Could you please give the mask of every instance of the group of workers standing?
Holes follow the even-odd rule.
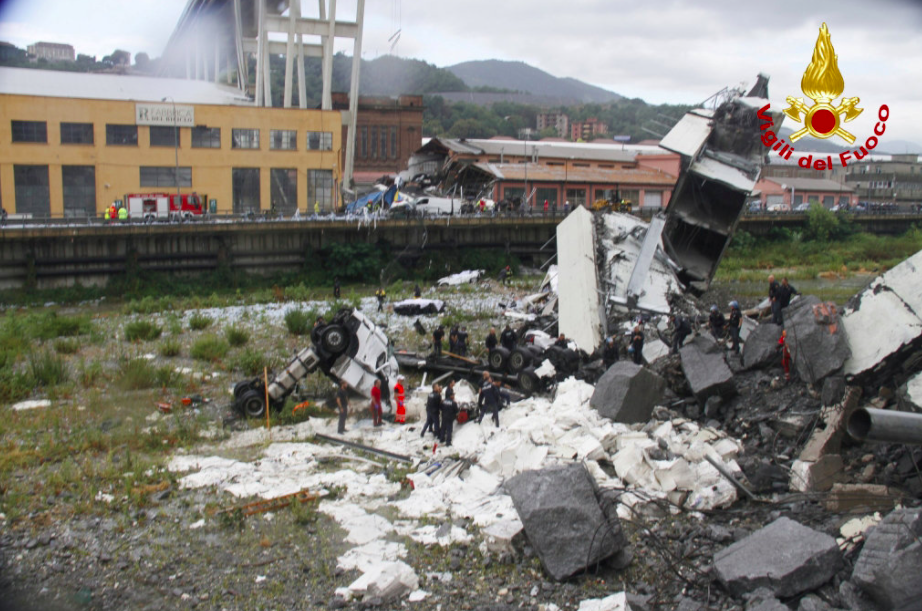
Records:
[[[107,221],[115,220],[124,221],[128,220],[128,210],[124,205],[113,203],[104,210],[104,219]]]

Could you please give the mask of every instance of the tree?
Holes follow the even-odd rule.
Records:
[[[148,71],[150,63],[150,59],[147,53],[143,52],[140,52],[135,55],[135,66],[138,70],[143,71]]]

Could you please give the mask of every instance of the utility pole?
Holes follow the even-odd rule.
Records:
[[[174,142],[175,164],[175,172],[174,177],[176,185],[177,197],[176,204],[180,212],[179,215],[180,221],[182,218],[182,206],[180,190],[179,173],[178,152],[179,130],[177,120],[175,100],[172,97],[168,96],[162,99],[164,102],[168,100],[172,103],[172,114],[174,130]]]

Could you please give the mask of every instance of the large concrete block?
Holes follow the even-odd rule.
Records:
[[[917,610],[922,599],[922,541],[922,508],[894,510],[870,532],[853,570],[852,581],[865,591],[869,596],[888,610],[903,611]]]
[[[833,537],[811,529],[787,518],[782,517],[744,539],[715,554],[714,565],[718,578],[733,595],[739,596],[762,587],[768,588],[778,597],[790,597],[816,588],[825,583],[838,571],[842,564],[841,554]]]
[[[378,598],[384,602],[390,601],[418,588],[419,584],[418,579],[413,569],[402,561],[383,562],[373,566],[349,586],[349,590],[356,595],[360,595],[366,598]]]
[[[702,403],[712,396],[730,397],[736,394],[736,388],[733,379],[733,374],[726,362],[722,348],[708,336],[701,335],[686,343],[680,350],[682,368],[692,392],[698,400]]]
[[[562,467],[553,467],[519,474],[506,482],[505,487],[510,494],[529,541],[535,550],[548,574],[556,580],[563,580],[600,561],[615,555],[626,546],[626,541],[616,516],[605,514],[600,506],[594,480],[582,464],[572,464]]]
[[[912,377],[904,384],[899,389],[898,396],[902,410],[919,413],[922,412],[922,372]]]
[[[646,423],[651,417],[653,408],[661,401],[666,384],[664,379],[651,370],[627,361],[619,361],[612,365],[597,382],[590,403],[600,414],[616,422],[629,423]]]
[[[851,355],[847,335],[835,305],[830,302],[821,302],[816,296],[807,296],[790,305],[785,311],[786,343],[793,358],[793,364],[800,378],[811,384],[815,384],[831,374],[841,369]]]
[[[783,327],[770,323],[764,323],[757,326],[749,335],[744,344],[742,354],[742,361],[745,369],[764,368],[780,362],[781,354],[779,343]]]
[[[815,461],[795,460],[791,467],[790,490],[804,492],[829,491],[837,481],[842,479],[844,471],[844,462],[839,454],[827,454]]]

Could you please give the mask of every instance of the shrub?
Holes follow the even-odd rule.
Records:
[[[179,355],[181,351],[181,344],[178,338],[170,338],[165,340],[160,344],[159,351],[160,355],[164,357],[174,357]]]
[[[29,358],[28,372],[36,386],[51,387],[66,381],[68,378],[68,371],[65,362],[59,357],[49,352],[32,353]]]
[[[284,318],[285,325],[289,332],[293,335],[301,336],[309,334],[312,328],[313,321],[313,317],[310,312],[299,309],[292,309],[287,312]]]
[[[269,366],[269,361],[263,353],[251,348],[246,348],[236,356],[232,365],[235,370],[238,370],[249,376],[254,376],[263,372],[264,368]]]
[[[66,354],[71,355],[77,353],[80,346],[77,340],[72,338],[70,339],[59,339],[54,342],[54,350],[60,354]]]
[[[116,385],[123,390],[139,390],[153,388],[158,385],[156,368],[148,360],[141,358],[136,358],[128,361],[121,365],[118,372],[118,376],[115,381]]]
[[[190,329],[195,330],[203,330],[210,326],[212,322],[213,322],[211,318],[206,315],[197,312],[190,317],[189,323]]]
[[[192,346],[190,350],[190,355],[195,359],[207,361],[215,361],[219,360],[225,356],[229,350],[229,346],[226,341],[214,335],[207,335],[197,340]]]
[[[162,328],[148,321],[142,320],[138,320],[126,324],[125,329],[125,333],[127,341],[148,341],[156,339],[162,334]]]
[[[82,360],[79,362],[77,374],[79,383],[85,388],[90,388],[95,386],[99,382],[107,379],[102,363],[98,360],[94,360],[88,363]]]
[[[15,371],[10,367],[0,367],[0,401],[5,402],[12,402],[21,400],[29,396],[35,385],[33,380],[28,372],[21,372]]]
[[[225,328],[225,336],[228,343],[233,347],[239,347],[245,345],[249,339],[249,333],[244,329],[234,326]]]
[[[54,311],[45,315],[39,316],[33,328],[33,333],[36,338],[46,340],[53,339],[59,337],[70,337],[79,335],[88,334],[92,329],[92,324],[87,316],[77,316],[73,317],[65,316],[59,316]]]

